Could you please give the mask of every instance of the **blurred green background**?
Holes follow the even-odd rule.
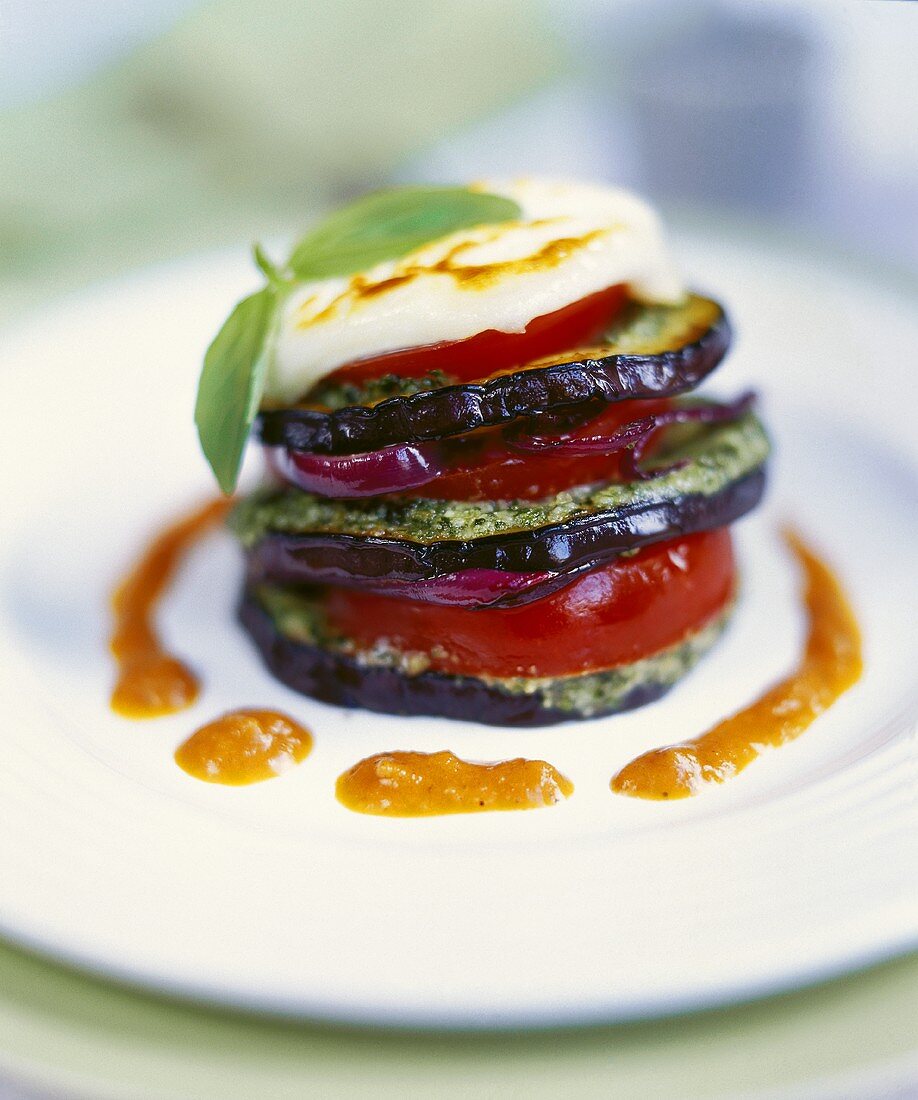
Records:
[[[489,173],[542,172],[607,179],[648,193],[670,217],[709,211],[820,238],[918,271],[918,154],[913,117],[918,94],[918,13],[910,3],[849,0],[778,0],[765,4],[728,0],[127,0],[4,0],[0,40],[0,320],[50,295],[134,266],[219,246],[297,233],[322,205],[396,178],[462,179]]]
[[[446,0],[417,4],[394,0],[321,0],[294,4],[284,0],[226,0],[195,7],[164,33],[103,64],[63,90],[19,96],[0,117],[0,229],[6,314],[50,292],[94,281],[117,270],[218,245],[296,231],[325,203],[388,180],[399,164],[456,129],[497,110],[558,76],[564,56],[540,12],[525,0]]]

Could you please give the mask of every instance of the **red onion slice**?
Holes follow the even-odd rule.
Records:
[[[568,432],[557,435],[538,434],[531,429],[504,433],[508,448],[524,453],[541,453],[547,450],[573,457],[622,452],[622,470],[625,476],[638,481],[660,476],[685,464],[679,463],[643,471],[639,465],[643,453],[655,432],[667,426],[680,423],[714,423],[738,419],[750,409],[757,395],[750,390],[731,404],[710,403],[703,405],[678,407],[637,419],[610,434],[585,435]]]
[[[379,578],[359,586],[377,593],[455,607],[483,607],[521,597],[525,593],[554,579],[556,574],[549,572],[513,573],[489,569],[469,569],[420,581]]]
[[[393,444],[377,451],[346,455],[322,455],[276,447],[265,448],[269,465],[281,479],[302,490],[333,498],[359,498],[406,491],[427,484],[442,474],[449,465],[445,450],[437,443],[415,444]],[[586,434],[590,423],[573,423],[568,414],[549,414],[503,433],[508,450],[523,453],[543,453],[549,450],[572,458],[622,452],[622,472],[626,478],[641,480],[659,476],[677,467],[671,465],[644,471],[639,464],[645,450],[656,432],[667,426],[680,423],[712,423],[736,419],[746,413],[756,396],[750,391],[731,404],[709,404],[678,407],[639,418],[609,434]],[[562,428],[559,434],[545,434],[545,426]]]
[[[457,607],[478,608],[525,603],[561,588],[578,577],[586,567],[581,563],[567,572],[551,571],[507,571],[494,568],[473,568],[422,578],[400,575],[397,570],[379,574],[355,573],[341,566],[324,564],[315,560],[306,562],[288,553],[282,541],[266,540],[248,553],[249,580],[255,585],[267,580],[273,583],[344,586],[380,595]]]
[[[443,463],[439,446],[435,444],[395,444],[376,451],[347,455],[322,455],[288,450],[283,447],[265,447],[268,465],[281,479],[298,488],[327,497],[342,498],[364,497],[407,490],[430,482],[442,473]]]

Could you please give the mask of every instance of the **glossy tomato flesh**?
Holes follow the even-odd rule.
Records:
[[[616,285],[582,299],[563,308],[532,320],[521,334],[487,330],[465,340],[416,347],[354,361],[341,367],[329,376],[329,381],[356,384],[391,374],[406,378],[419,378],[439,369],[457,382],[477,381],[583,345],[595,343],[621,308],[626,298],[625,287]]]
[[[497,500],[535,500],[547,497],[580,485],[622,479],[622,453],[601,453],[584,456],[565,454],[562,448],[523,453],[508,445],[501,429],[492,429],[442,444],[445,468],[435,479],[403,494],[431,499],[470,501]],[[673,403],[668,399],[650,399],[619,402],[608,406],[594,419],[568,434],[574,439],[586,436],[609,436],[625,425],[637,419],[665,411]]]
[[[545,598],[516,608],[479,610],[442,606],[339,588],[326,588],[324,603],[328,625],[365,649],[382,644],[428,656],[431,669],[456,674],[498,676],[562,676],[610,668],[635,661],[681,642],[688,634],[701,628],[722,611],[734,592],[735,569],[730,532],[725,527],[646,547],[635,555],[599,567]]]

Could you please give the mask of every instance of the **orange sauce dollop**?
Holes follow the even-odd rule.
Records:
[[[365,814],[412,817],[502,810],[527,810],[555,804],[573,793],[573,784],[545,761],[517,759],[491,764],[465,762],[446,750],[430,754],[415,752],[391,752],[379,754],[360,761],[339,777],[336,787],[336,797],[348,809]]]
[[[709,783],[722,783],[745,768],[767,747],[778,747],[796,738],[845,691],[859,679],[862,669],[860,630],[844,593],[830,569],[793,532],[785,532],[786,542],[797,558],[804,574],[808,632],[804,654],[796,670],[750,705],[693,740],[647,752],[626,765],[610,782],[614,792],[649,799],[677,799],[697,794]]]
[[[175,761],[187,773],[203,781],[228,785],[246,785],[282,775],[307,757],[314,742],[309,731],[283,713],[267,710],[239,710],[224,715],[198,729],[175,751]]]
[[[210,503],[177,522],[156,537],[114,592],[112,602],[115,624],[109,646],[118,666],[118,677],[111,698],[112,709],[127,718],[147,718],[170,714],[190,706],[199,694],[199,681],[187,666],[163,648],[153,621],[156,606],[173,577],[180,562],[196,541],[225,517],[233,501],[221,499]]]

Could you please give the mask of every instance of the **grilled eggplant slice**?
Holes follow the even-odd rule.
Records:
[[[335,501],[290,489],[258,493],[238,504],[230,521],[247,552],[250,577],[288,583],[334,583],[358,586],[381,576],[411,582],[471,569],[571,574],[653,542],[730,523],[755,507],[763,494],[769,445],[761,423],[749,412],[734,422],[671,428],[673,439],[655,459],[685,464],[658,477],[630,483],[612,483],[566,492],[544,502],[455,502],[392,498],[361,501]]]
[[[327,637],[323,628],[320,599],[303,592],[263,585],[245,588],[239,611],[240,621],[253,640],[271,674],[296,691],[328,703],[399,715],[434,715],[495,725],[538,726],[611,714],[641,706],[662,696],[698,662],[717,640],[729,616],[730,609],[672,647],[635,662],[599,672],[557,678],[481,678],[428,671],[419,655],[374,649],[372,653],[360,653],[345,639]]]
[[[678,306],[655,306],[632,303],[617,318],[600,345],[575,349],[561,357],[539,361],[522,369],[475,384],[437,385],[432,389],[419,389],[418,381],[386,380],[381,392],[395,391],[396,395],[379,401],[380,383],[372,383],[365,391],[324,383],[313,396],[321,403],[261,412],[255,428],[263,444],[318,454],[351,454],[375,450],[396,443],[436,440],[546,412],[632,399],[673,395],[693,389],[715,368],[727,352],[732,334],[725,314],[718,302],[693,294]]]

